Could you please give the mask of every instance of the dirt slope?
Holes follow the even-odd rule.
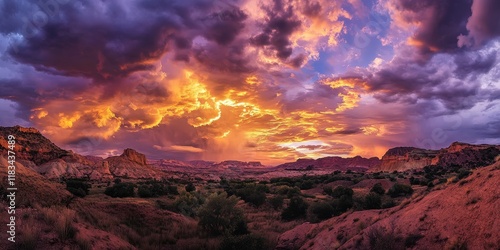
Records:
[[[385,246],[394,249],[452,249],[465,246],[469,249],[500,249],[500,192],[497,187],[500,180],[500,161],[490,166],[475,170],[472,175],[457,183],[449,183],[427,194],[415,195],[408,201],[395,208],[380,210],[372,210],[355,212],[331,219],[318,224],[298,227],[281,235],[277,249],[373,249],[377,246],[374,242],[376,238],[384,240]]]

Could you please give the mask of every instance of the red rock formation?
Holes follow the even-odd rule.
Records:
[[[142,165],[146,165],[146,158],[144,154],[139,153],[132,149],[128,148],[126,149],[125,149],[121,156],[126,158],[132,161]]]
[[[447,167],[457,165],[467,168],[472,168],[486,166],[492,164],[500,153],[500,146],[496,145],[488,145],[484,144],[480,145],[475,145],[457,142],[453,142],[449,147],[438,150],[428,150],[410,147],[399,147],[388,150],[386,154],[382,158],[382,162],[379,168],[374,168],[369,171],[385,171],[389,172],[394,171],[403,171],[411,169],[420,169],[430,165],[437,165]]]

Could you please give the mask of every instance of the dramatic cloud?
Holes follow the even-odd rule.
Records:
[[[455,141],[499,143],[498,100],[500,96],[500,31],[496,15],[500,7],[495,0],[429,1],[390,0],[374,1],[278,0],[260,1],[238,0],[215,1],[197,0],[130,0],[92,1],[43,0],[39,1],[4,1],[0,3],[0,13],[3,18],[0,26],[0,110],[9,116],[0,118],[1,125],[19,124],[37,127],[55,143],[81,153],[106,156],[120,154],[123,148],[132,147],[154,158],[262,161],[266,164],[275,164],[306,157],[315,158],[333,155],[350,156],[382,156],[389,147],[407,145],[438,148]]]

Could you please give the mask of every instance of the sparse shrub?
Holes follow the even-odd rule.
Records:
[[[87,183],[85,180],[79,179],[70,179],[66,181],[66,189],[71,193],[76,196],[80,197],[84,197],[87,195],[88,195],[91,184]]]
[[[281,195],[277,195],[268,199],[269,204],[273,207],[273,209],[277,210],[282,208],[284,201],[284,197]]]
[[[185,190],[188,192],[192,192],[196,190],[196,188],[193,183],[189,182],[191,183],[189,183],[185,186]]]
[[[383,188],[381,183],[377,183],[371,188],[370,192],[376,193],[380,195],[384,195],[385,193],[385,189]]]
[[[224,192],[219,194],[213,194],[208,198],[206,203],[200,208],[198,213],[199,219],[199,225],[205,230],[209,233],[213,235],[228,234],[232,234],[235,230],[238,224],[244,219],[243,215],[243,211],[239,208],[235,207],[239,199],[233,196],[227,197],[227,194]]]
[[[381,207],[383,209],[390,208],[396,206],[397,204],[393,199],[389,199],[389,200],[383,203]]]
[[[293,196],[295,197],[292,197],[288,206],[288,207],[284,209],[281,215],[281,218],[286,221],[295,220],[293,219],[301,218],[305,217],[308,206],[307,202],[305,202],[302,198],[298,196]]]
[[[117,184],[121,183],[123,181],[119,178],[115,178],[117,179],[114,179],[114,183]]]
[[[380,209],[381,207],[381,197],[378,193],[370,192],[369,194],[365,196],[364,208],[367,209]]]
[[[404,184],[396,183],[388,190],[387,194],[394,198],[394,197],[398,197],[403,196],[410,195],[413,193],[413,189],[409,186]]]
[[[77,234],[75,238],[75,242],[76,242],[79,248],[79,250],[91,250],[93,246],[90,240],[85,238],[79,233],[80,234]]]
[[[22,233],[16,237],[15,248],[15,249],[26,250],[32,250],[36,249],[37,243],[40,237],[40,231],[39,227],[35,225],[30,221],[30,223],[26,224],[20,226],[19,231]]]
[[[59,237],[63,242],[69,239],[71,239],[75,237],[77,231],[75,227],[73,225],[73,221],[75,217],[75,211],[68,209],[64,208],[60,213],[55,225],[56,227],[56,231]]]
[[[329,204],[325,202],[316,202],[311,205],[308,210],[308,214],[309,220],[310,221],[314,223],[322,221],[328,219],[332,217],[334,213],[334,208]]]
[[[460,169],[459,168],[457,177],[459,180],[467,177],[472,173],[470,170],[465,169],[461,168],[463,169]]]
[[[458,239],[454,241],[453,242],[447,249],[450,250],[468,250],[467,242],[464,240],[462,239]]]
[[[434,187],[434,185],[433,181],[429,181],[427,184],[427,187],[430,188]]]
[[[268,249],[269,247],[268,243],[266,239],[260,236],[252,234],[248,234],[246,235],[225,237],[221,243],[219,250],[243,250]]]
[[[134,196],[134,185],[131,183],[123,183],[121,182],[116,184],[111,187],[106,188],[104,193],[109,196],[114,197],[130,197]]]
[[[370,247],[371,250],[389,250],[387,249],[396,250],[401,250],[405,249],[401,238],[396,236],[393,230],[387,230],[381,227],[373,227],[368,231],[368,235]]]
[[[411,248],[415,246],[418,241],[419,240],[424,237],[423,235],[419,234],[409,234],[405,239],[405,247],[407,248]]]

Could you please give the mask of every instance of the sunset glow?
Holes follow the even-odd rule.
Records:
[[[40,5],[26,1],[5,1],[1,3],[2,21],[0,28],[0,123],[4,126],[20,125],[36,127],[57,145],[87,155],[107,156],[131,147],[146,154],[149,159],[209,160],[214,161],[230,160],[257,161],[270,165],[298,159],[331,156],[381,156],[391,147],[404,145],[438,149],[458,140],[473,143],[500,143],[500,24],[487,20],[498,17],[500,4],[495,0],[451,1],[365,0],[311,1],[289,0],[259,1],[244,0],[204,1],[116,0],[112,1],[62,1],[42,21],[35,13],[47,13]]]

